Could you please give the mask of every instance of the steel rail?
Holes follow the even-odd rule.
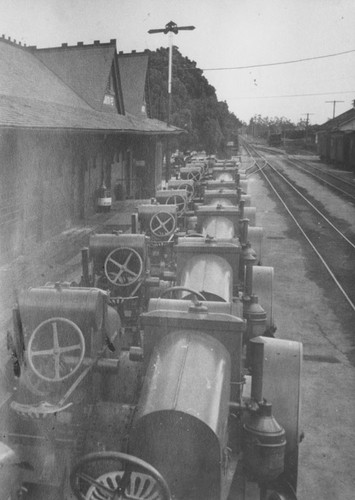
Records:
[[[310,201],[280,172],[267,160],[258,152],[256,152],[264,162],[264,165],[261,167],[258,166],[259,170],[263,170],[267,165],[271,167],[278,175],[285,182],[307,203],[331,226],[354,250],[355,248],[355,244],[350,241],[327,217]]]
[[[312,171],[305,168],[298,164],[293,160],[287,157],[286,160],[300,170],[310,175],[319,180],[323,183],[340,192],[355,201],[355,196],[326,180],[322,177],[317,175]],[[344,180],[339,177],[327,172],[322,172],[320,168],[314,167],[316,171],[317,170],[328,176],[332,177],[341,182],[351,187],[355,190],[355,186],[354,184]]]
[[[319,172],[338,181],[351,188],[355,190],[355,183],[346,180],[338,176],[333,173],[316,166],[312,166],[311,169],[305,168],[308,164],[303,160],[296,158],[290,158],[291,155],[287,154],[284,150],[274,148],[269,148],[263,145],[254,145],[255,152],[259,153],[258,149],[269,151],[276,154],[279,153],[283,155],[287,161],[295,166],[300,170],[305,172],[319,180],[349,197],[355,200],[355,196],[343,190],[339,187],[326,180],[322,177],[315,174],[312,170]],[[303,167],[301,166],[303,163]]]
[[[320,253],[316,248],[303,229],[287,205],[269,179],[262,168],[260,171],[276,195],[283,205],[286,210],[293,220],[298,228],[320,260],[339,289],[354,312],[355,312],[355,305],[342,286],[328,265],[323,257]],[[331,227],[335,229],[346,241],[350,243],[353,248],[355,248],[355,246],[322,214],[319,210],[300,193],[297,189],[293,187],[291,183],[286,179],[268,162],[256,151],[255,151],[274,171],[278,173],[280,177],[284,180],[308,203],[328,222],[330,223]]]

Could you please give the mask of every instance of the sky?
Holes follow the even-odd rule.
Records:
[[[227,102],[229,108],[239,119],[248,123],[253,116],[284,117],[296,123],[308,118],[310,124],[320,124],[333,117],[333,101],[335,101],[335,116],[350,109],[355,98],[355,0],[0,0],[0,20],[1,34],[23,44],[45,47],[59,46],[65,42],[72,46],[81,41],[88,45],[95,40],[107,42],[114,37],[117,41],[117,50],[125,52],[151,50],[169,46],[169,35],[148,33],[149,29],[162,28],[171,20],[179,26],[194,25],[196,30],[180,32],[173,36],[173,42],[182,54],[195,62],[209,82],[216,90],[218,100]],[[294,63],[288,61],[310,58],[316,59]],[[322,57],[342,52],[348,53],[330,57]],[[288,64],[271,65],[280,61]]]

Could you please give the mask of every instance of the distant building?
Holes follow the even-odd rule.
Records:
[[[74,46],[64,44],[60,47],[39,49],[33,46],[27,47],[2,37],[0,43],[0,197],[1,201],[0,222],[0,254],[20,255],[30,244],[41,242],[94,212],[96,207],[97,190],[103,182],[118,197],[151,197],[161,177],[164,138],[183,132],[160,121],[149,119],[144,110],[144,89],[147,55],[117,56],[115,41],[85,45],[81,42]]]
[[[317,135],[318,153],[321,160],[334,164],[342,168],[355,171],[355,106],[347,111],[328,121],[321,125]]]

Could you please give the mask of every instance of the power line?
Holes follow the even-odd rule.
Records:
[[[339,94],[355,94],[355,90],[350,91],[329,92],[323,93],[312,93],[302,94],[284,95],[262,96],[255,96],[237,97],[232,99],[232,100],[239,99],[257,99],[278,98],[282,98],[297,97],[318,96],[326,95]]]
[[[281,65],[290,64],[301,62],[338,56],[355,52],[355,49],[351,49],[351,50],[325,55],[299,59],[287,61],[270,63],[258,64],[259,65],[236,66],[237,67],[204,68],[201,70],[206,71],[231,70],[249,69],[254,68],[273,66]],[[190,68],[193,69],[199,69],[197,68]]]
[[[331,101],[324,101],[327,103],[332,103],[333,105],[333,120],[335,117],[335,111],[336,103],[341,102],[339,103],[343,103],[345,101],[340,101],[335,100]]]

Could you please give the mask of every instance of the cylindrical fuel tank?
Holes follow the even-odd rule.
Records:
[[[235,234],[235,230],[233,222],[229,219],[225,217],[217,216],[212,216],[204,218],[202,225],[202,234],[206,236],[214,237],[216,239],[233,239]]]
[[[26,343],[28,342],[33,331],[43,322],[52,318],[64,318],[72,321],[81,331],[85,338],[85,350],[86,356],[95,355],[102,346],[104,338],[97,333],[102,331],[102,323],[107,314],[107,305],[104,294],[101,290],[94,288],[81,288],[45,286],[44,287],[32,288],[22,293],[19,298],[19,306],[22,324]],[[74,327],[68,327],[70,332]]]
[[[227,175],[228,176],[224,177],[226,180],[230,178],[233,180],[236,180],[238,172],[238,168],[231,166],[219,165],[215,165],[212,170],[212,177],[217,180],[221,176]]]
[[[95,269],[102,271],[106,258],[110,252],[120,247],[131,248],[137,251],[145,262],[147,254],[147,242],[148,240],[146,236],[142,234],[127,234],[123,233],[121,234],[94,234],[90,236],[89,243],[89,248],[90,258],[94,260]]]
[[[183,299],[177,300],[178,299],[158,298],[153,298],[149,300],[148,311],[163,310],[170,310],[179,311],[186,314],[188,308],[187,301]],[[227,314],[231,315],[235,317],[242,318],[243,314],[243,308],[242,301],[236,298],[235,302],[220,302],[208,301],[207,305],[209,313],[216,313]],[[203,301],[200,305],[204,306]]]
[[[181,179],[185,180],[186,179],[190,179],[196,181],[200,181],[204,173],[204,165],[198,164],[190,164],[185,167],[180,168],[180,175]]]
[[[232,268],[224,258],[216,255],[204,254],[197,255],[188,260],[185,265],[180,274],[180,281],[178,285],[192,289],[204,294],[207,300],[220,300],[228,302],[232,301],[233,293],[233,277]]]
[[[225,182],[235,182],[235,177],[231,171],[221,171],[215,173],[214,178],[216,181]]]
[[[211,205],[204,205],[206,206],[201,206],[196,210],[196,214],[197,218],[196,228],[198,232],[202,232],[206,220],[212,218],[224,218],[228,219],[233,223],[234,229],[234,235],[237,236],[239,235],[239,230],[240,212],[239,208],[235,206]]]
[[[226,181],[217,179],[217,180],[206,181],[206,191],[220,189],[230,189],[235,190],[237,187],[237,183],[233,180]]]
[[[140,225],[140,230],[146,232],[150,233],[150,221],[153,216],[158,213],[163,211],[163,212],[171,214],[176,218],[177,216],[177,209],[175,205],[160,204],[156,203],[157,204],[147,204],[139,205],[137,209],[138,213],[138,218]]]
[[[22,323],[25,328],[32,331],[43,321],[53,317],[64,317],[76,323],[82,330],[91,327],[97,330],[101,328],[104,315],[104,307],[107,308],[103,291],[96,288],[63,287],[59,286],[43,286],[45,287],[31,288],[20,294],[19,299],[19,305]]]
[[[206,206],[217,207],[232,207],[237,205],[232,200],[227,198],[223,198],[223,194],[222,196],[221,194],[219,198],[218,195],[214,195],[217,197],[210,197],[206,199],[206,195],[205,198],[205,204]]]
[[[233,285],[235,286],[239,283],[240,277],[239,266],[240,268],[240,259],[241,249],[239,244],[236,239],[226,241],[210,239],[206,237],[207,238],[184,238],[175,246],[177,258],[177,283],[181,285],[181,276],[184,271],[186,263],[188,263],[198,255],[203,256],[207,255],[210,256],[212,255],[220,257],[228,263],[232,270]],[[209,300],[220,300],[220,298],[215,299],[211,297]]]
[[[175,196],[181,196],[182,198],[186,198],[187,194],[185,187],[184,189],[169,189],[157,190],[155,194],[155,197],[159,203],[165,204],[168,199]]]
[[[218,203],[225,205],[227,204],[237,206],[239,201],[238,196],[236,189],[219,188],[221,189],[216,189],[206,190],[204,194],[204,201],[206,205],[215,205]]]
[[[192,190],[194,187],[194,181],[191,179],[182,180],[180,179],[170,179],[168,182],[168,189],[179,189],[179,186],[185,186],[180,189],[186,189],[186,186],[190,186]]]
[[[173,498],[183,498],[187,500],[215,500],[221,497],[221,457],[227,445],[227,428],[230,394],[230,356],[220,342],[206,334],[177,330],[163,339],[156,347],[149,364],[130,436],[129,448],[131,453],[145,460],[157,468],[167,481]]]

